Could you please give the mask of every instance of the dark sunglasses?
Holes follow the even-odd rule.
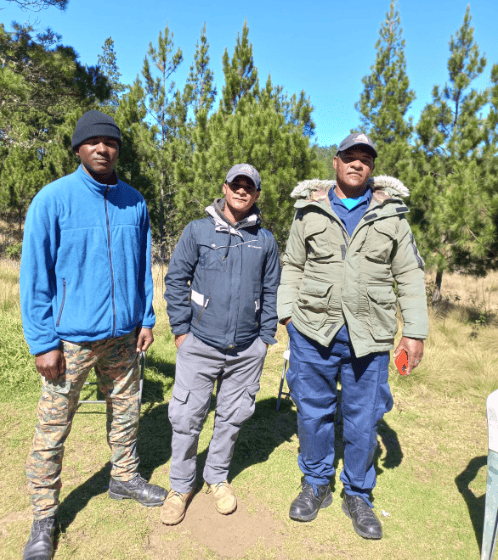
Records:
[[[242,188],[248,193],[252,193],[256,190],[254,186],[255,185],[245,183],[233,182],[228,184],[232,191],[233,190],[235,191],[241,188]]]

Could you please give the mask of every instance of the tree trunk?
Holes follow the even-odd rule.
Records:
[[[438,268],[437,270],[435,282],[436,286],[432,296],[432,303],[433,305],[437,303],[441,300],[441,288],[442,284],[443,272],[444,272],[442,268]]]

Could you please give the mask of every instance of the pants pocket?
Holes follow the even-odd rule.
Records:
[[[250,418],[254,414],[255,408],[255,401],[256,395],[259,390],[260,386],[259,382],[246,387],[241,396],[237,414],[235,420],[237,424],[241,424]]]
[[[173,393],[172,398],[169,403],[168,412],[168,417],[175,432],[187,435],[190,433],[190,424],[189,403],[188,405],[190,391],[183,388],[175,384],[173,388]]]

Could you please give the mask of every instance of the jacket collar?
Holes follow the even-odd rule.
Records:
[[[371,188],[374,194],[374,199],[377,199],[380,204],[389,198],[403,198],[409,196],[410,192],[408,188],[399,180],[393,177],[387,176],[370,177],[367,183],[367,187]],[[303,199],[310,201],[321,202],[328,196],[329,189],[337,186],[336,180],[328,180],[313,179],[300,182],[293,190],[290,196],[298,200]]]
[[[116,183],[109,185],[100,183],[97,181],[84,170],[81,163],[75,173],[78,175],[78,179],[82,181],[89,190],[93,193],[100,196],[104,196],[105,192],[108,188],[113,189],[118,188],[119,180],[115,171],[114,170],[112,178]]]
[[[224,213],[225,201],[224,197],[217,199],[205,209],[206,213],[214,220],[216,231],[227,232],[242,237],[242,236],[239,230],[246,229],[260,224],[260,209],[254,204],[249,214],[241,221],[233,225]]]

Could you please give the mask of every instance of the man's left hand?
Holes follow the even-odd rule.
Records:
[[[406,375],[409,375],[413,369],[417,367],[422,359],[424,347],[424,341],[420,339],[409,338],[407,337],[402,337],[394,353],[394,359],[398,356],[402,350],[406,351],[408,358],[408,363],[406,369]]]
[[[138,333],[137,340],[137,346],[136,351],[137,353],[141,352],[145,352],[150,346],[154,340],[152,329],[142,327]]]

